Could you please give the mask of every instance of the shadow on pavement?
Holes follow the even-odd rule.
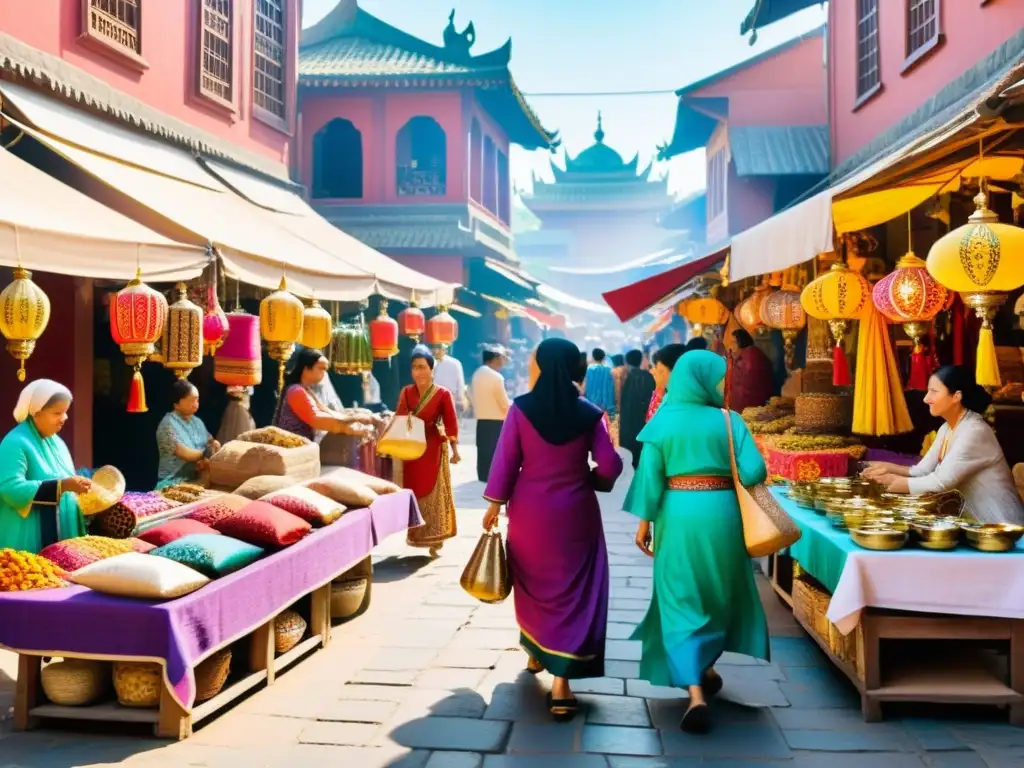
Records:
[[[433,561],[428,555],[415,555],[413,556],[390,556],[374,563],[374,571],[373,578],[375,583],[391,583],[403,580],[416,573]]]

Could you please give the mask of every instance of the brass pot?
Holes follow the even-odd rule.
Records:
[[[961,523],[960,526],[969,545],[980,551],[987,552],[1006,552],[1013,549],[1024,534],[1024,526],[1009,524],[989,524]]]
[[[910,527],[913,539],[919,546],[932,550],[952,550],[958,546],[960,539],[960,526],[955,523],[918,519],[912,522]]]
[[[824,515],[827,511],[826,507],[828,503],[847,501],[854,497],[853,490],[848,486],[831,483],[827,484],[819,483],[815,489],[814,504],[815,510]]]
[[[866,526],[862,528],[850,530],[850,535],[853,541],[859,546],[866,549],[880,551],[892,551],[900,549],[906,545],[909,534],[908,530],[895,527],[873,526]]]
[[[813,483],[803,482],[794,482],[789,485],[788,495],[797,505],[803,508],[814,509],[814,490]]]

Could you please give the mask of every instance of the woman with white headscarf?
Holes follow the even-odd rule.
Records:
[[[40,379],[29,384],[22,391],[14,411],[16,425],[0,442],[0,549],[9,548],[37,553],[46,546],[60,540],[85,535],[85,524],[78,506],[77,495],[89,490],[92,481],[77,474],[68,448],[58,434],[66,422],[72,396],[67,388],[55,381]]]

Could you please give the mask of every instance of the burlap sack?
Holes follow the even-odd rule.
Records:
[[[272,445],[252,443],[236,439],[226,444],[210,460],[210,481],[216,487],[237,488],[251,478],[267,475],[289,476],[295,483],[317,477],[320,473],[319,447],[313,443],[293,448],[284,448]]]

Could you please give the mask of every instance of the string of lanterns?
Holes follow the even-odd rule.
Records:
[[[849,366],[843,348],[844,340],[850,321],[858,319],[871,297],[871,286],[860,273],[849,269],[843,262],[837,262],[825,273],[809,283],[800,294],[800,305],[807,314],[818,320],[826,321],[835,341],[833,349],[833,386],[850,387],[851,381]]]

